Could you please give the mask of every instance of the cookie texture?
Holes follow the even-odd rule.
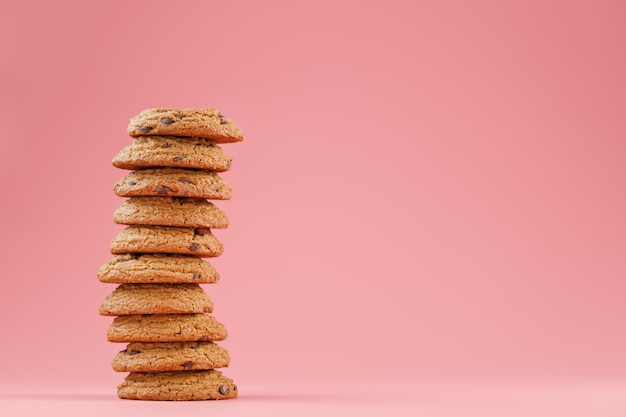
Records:
[[[226,328],[212,316],[205,314],[160,314],[156,315],[128,315],[116,317],[107,330],[107,340],[111,342],[171,342],[194,341],[217,341],[226,339],[227,334]]]
[[[128,131],[129,135],[133,137],[152,135],[162,135],[205,138],[210,139],[217,143],[227,143],[243,141],[243,134],[241,129],[217,110],[212,108],[204,109],[190,109],[156,108],[144,110],[130,120]]]
[[[188,138],[157,136],[142,136],[134,139],[132,143],[124,148],[113,158],[112,163],[115,167],[123,169],[136,169],[160,167],[167,167],[201,169],[219,172],[230,170],[232,158],[225,153],[220,146],[213,143],[210,139],[202,138]]]
[[[112,257],[98,271],[98,280],[107,283],[215,283],[219,281],[219,274],[209,263],[195,256],[159,254],[125,254]]]
[[[100,304],[99,314],[110,316],[145,314],[168,314],[209,313],[213,311],[213,302],[198,284],[121,284]]]
[[[213,204],[204,199],[200,199],[180,197],[131,197],[126,201],[114,212],[113,219],[115,223],[131,225],[149,225],[218,228],[226,228],[229,222],[225,213]]]
[[[230,199],[232,195],[232,190],[217,173],[207,171],[171,168],[158,168],[133,171],[117,182],[114,186],[114,192],[119,196],[125,197],[144,196],[159,196],[190,197],[204,199]]]
[[[237,388],[232,379],[228,378],[218,371],[214,370],[206,370],[202,371],[179,371],[147,373],[143,372],[134,372],[129,374],[123,383],[118,386],[118,396],[123,399],[184,401],[195,400],[215,400],[236,398],[238,394]]]
[[[158,343],[146,343],[136,342],[130,344],[122,351],[117,354],[112,363],[113,369],[118,372],[144,372],[205,370],[217,368],[227,367],[231,360],[226,349],[212,342],[180,342]]]
[[[191,228],[156,226],[129,226],[112,239],[110,247],[112,254],[139,253],[161,253],[191,255],[202,257],[217,257],[223,252],[223,245],[212,234],[210,229],[204,228]]]

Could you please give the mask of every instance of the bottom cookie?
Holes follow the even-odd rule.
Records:
[[[236,398],[238,394],[237,387],[231,379],[224,376],[221,372],[214,370],[204,370],[202,371],[177,371],[146,373],[134,372],[129,374],[123,383],[118,386],[118,396],[123,399],[174,401],[207,400],[229,399]]]

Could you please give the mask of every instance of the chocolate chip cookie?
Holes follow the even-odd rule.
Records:
[[[209,313],[213,311],[213,302],[198,284],[121,284],[101,304],[99,309],[100,315],[115,316],[120,315],[165,314]]]
[[[126,201],[114,212],[113,219],[115,223],[131,225],[148,225],[217,228],[225,228],[230,224],[226,214],[212,203],[204,199],[180,197],[131,197]]]
[[[223,143],[238,142],[243,140],[243,135],[239,127],[215,109],[188,109],[156,108],[144,110],[130,120],[128,131],[129,135],[133,137],[152,135],[162,135],[205,138],[210,139],[216,143]]]
[[[237,397],[237,387],[231,379],[224,376],[221,372],[214,370],[204,370],[202,371],[180,371],[147,373],[141,372],[130,373],[122,384],[118,386],[118,397],[126,399],[149,400],[172,400],[176,401],[233,399]]]
[[[159,226],[146,226],[134,225],[126,228],[112,239],[110,246],[112,254],[142,253],[151,254],[156,254],[160,253],[171,254],[194,255],[200,257],[217,257],[223,253],[223,244],[213,236],[210,229],[204,228],[171,227]]]
[[[114,358],[112,365],[113,369],[118,372],[149,372],[191,370],[204,370],[227,367],[231,361],[227,350],[213,342],[182,342],[150,343],[132,342]]]
[[[98,270],[98,278],[101,282],[112,283],[215,283],[219,280],[219,273],[207,262],[194,256],[161,254],[124,254],[112,257]]]
[[[123,169],[136,169],[160,167],[188,168],[209,170],[219,172],[230,170],[232,158],[225,153],[220,146],[213,143],[210,139],[200,138],[187,138],[156,136],[141,136],[134,139],[132,143],[124,148],[113,158],[112,162],[115,167]]]
[[[107,332],[107,341],[112,342],[172,342],[195,341],[218,341],[226,339],[227,333],[225,327],[212,316],[205,314],[160,314],[156,315],[128,315],[116,317]]]
[[[158,196],[189,197],[203,199],[231,199],[232,190],[217,173],[208,171],[173,168],[160,168],[158,169],[145,169],[131,172],[114,185],[114,192],[119,196],[125,197],[144,196]]]

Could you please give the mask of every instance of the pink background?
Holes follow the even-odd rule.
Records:
[[[105,332],[112,319],[97,315],[99,303],[115,286],[98,283],[95,272],[109,257],[109,241],[122,228],[112,223],[112,213],[123,200],[113,194],[111,185],[126,172],[112,167],[109,160],[131,140],[125,133],[129,117],[148,107],[216,107],[243,127],[245,142],[223,147],[235,160],[232,171],[223,176],[235,191],[232,201],[216,203],[230,216],[231,227],[215,233],[227,248],[223,256],[212,262],[223,276],[219,284],[205,287],[216,304],[215,316],[227,326],[232,363],[226,372],[243,389],[238,405],[218,405],[227,411],[274,415],[306,398],[285,392],[319,392],[319,412],[349,413],[353,406],[376,411],[363,397],[387,399],[409,414],[430,408],[415,392],[429,392],[435,384],[474,381],[495,381],[460,410],[481,410],[477,404],[543,404],[540,396],[508,385],[502,392],[498,381],[542,381],[565,395],[559,405],[581,413],[583,397],[607,407],[603,416],[626,414],[626,354],[626,215],[626,82],[626,3],[615,1],[560,2],[436,1],[387,1],[201,1],[1,2],[0,7],[0,174],[2,179],[0,323],[1,340],[0,405],[27,416],[37,404],[67,413],[77,398],[99,410],[105,402],[118,413],[152,405],[115,400],[115,387],[125,376],[111,371],[110,360],[122,346],[106,343]],[[350,389],[358,394],[324,408]],[[572,392],[560,384],[578,384]],[[451,400],[433,395],[448,407]]]

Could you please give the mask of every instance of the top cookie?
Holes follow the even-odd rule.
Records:
[[[216,143],[229,143],[243,141],[243,135],[240,129],[231,120],[226,118],[217,110],[212,108],[206,109],[188,109],[157,108],[144,110],[129,121],[128,134],[133,137],[152,135],[165,135],[174,136],[207,138]]]

